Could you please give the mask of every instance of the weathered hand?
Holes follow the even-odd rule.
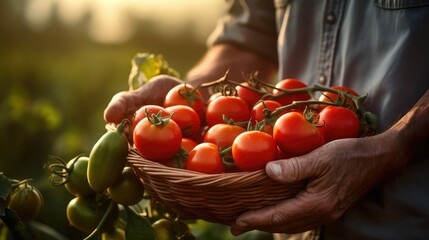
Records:
[[[393,134],[385,133],[376,136],[363,138],[338,140],[329,143],[304,156],[272,162],[266,165],[266,172],[272,179],[286,184],[306,180],[308,186],[293,198],[282,201],[275,205],[258,210],[246,212],[237,218],[236,222],[232,225],[231,232],[236,235],[255,229],[269,232],[284,233],[296,233],[310,230],[337,219],[352,205],[380,181],[389,176],[404,165],[403,155],[404,151]]]
[[[151,104],[162,105],[165,96],[170,89],[175,86],[183,82],[178,79],[170,76],[164,75],[160,75],[155,77],[149,82],[144,85],[138,89],[134,91],[126,91],[120,92],[114,95],[112,99],[106,108],[104,112],[104,118],[106,122],[111,123],[119,123],[124,118],[126,118],[134,109],[134,111],[145,104]]]

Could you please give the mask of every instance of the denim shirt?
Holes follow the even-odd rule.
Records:
[[[279,66],[278,79],[297,78],[310,85],[321,84],[328,86],[339,85],[350,87],[361,95],[369,94],[364,107],[378,116],[381,131],[386,130],[409,111],[412,107],[429,88],[429,0],[270,0],[227,1],[230,5],[229,12],[220,20],[216,29],[209,39],[209,44],[228,42],[239,44],[266,57],[268,61],[277,62]],[[324,227],[322,232],[324,239],[429,239],[429,155],[423,148],[404,170],[386,183],[374,189],[349,210],[337,221]]]

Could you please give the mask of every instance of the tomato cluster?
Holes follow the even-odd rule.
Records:
[[[263,169],[269,161],[303,155],[330,141],[342,138],[352,138],[359,137],[361,126],[358,110],[361,109],[359,97],[353,90],[339,85],[331,88],[317,87],[309,87],[303,82],[297,79],[284,79],[274,86],[266,84],[262,87],[246,82],[239,84],[229,81],[228,90],[211,96],[205,108],[198,88],[184,83],[173,88],[166,95],[163,106],[147,105],[142,107],[137,111],[133,120],[133,144],[143,158],[169,166],[183,168],[204,173],[221,173],[233,171],[252,171]],[[320,97],[315,98],[317,92],[321,92]]]
[[[162,227],[156,225],[152,226],[155,222],[162,219],[171,221],[174,226],[184,224],[181,220],[176,220],[174,215],[168,212],[160,213],[159,207],[148,198],[145,199],[145,189],[140,179],[128,164],[126,159],[129,149],[129,144],[124,132],[126,127],[132,127],[132,123],[125,119],[114,129],[109,130],[101,136],[92,148],[89,156],[80,155],[66,162],[58,157],[51,157],[57,162],[44,165],[51,174],[50,179],[54,186],[64,186],[74,196],[69,202],[66,209],[66,215],[70,225],[84,232],[89,234],[88,239],[96,238],[101,239],[155,239],[156,231]],[[180,232],[172,233],[187,236],[180,239],[194,239],[188,228]],[[138,209],[145,209],[142,214],[136,213],[130,206],[138,205]],[[145,112],[136,114],[136,118],[146,119]],[[121,208],[127,214],[120,214]],[[124,227],[124,221],[128,221]]]

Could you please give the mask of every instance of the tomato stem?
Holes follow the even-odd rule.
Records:
[[[222,116],[223,120],[226,124],[231,125],[243,127],[246,127],[248,125],[248,121],[240,122],[235,122],[232,118],[228,118],[224,113]]]
[[[31,178],[27,178],[29,179],[25,179],[12,183],[12,188],[15,188],[23,184],[28,185],[29,182],[34,180]]]
[[[61,186],[67,183],[69,178],[70,173],[73,171],[74,165],[77,161],[80,158],[84,156],[84,154],[79,154],[73,159],[70,167],[67,167],[67,163],[61,158],[56,156],[50,155],[50,159],[54,161],[57,161],[59,163],[53,163],[45,164],[44,166],[45,170],[49,172],[50,173],[49,180],[53,186]]]
[[[194,88],[191,91],[186,85],[186,83],[184,83],[184,88],[182,93],[180,88],[177,91],[178,95],[182,96],[184,98],[188,101],[189,106],[193,106],[194,101],[199,100],[201,100],[201,97],[196,94],[196,92],[198,89],[198,87]]]
[[[113,211],[114,207],[116,203],[111,200],[110,199],[109,205],[105,213],[94,231],[83,240],[88,240],[90,239],[100,232],[101,232],[108,219],[108,218]]]
[[[376,131],[378,128],[378,123],[375,115],[365,110],[362,103],[367,99],[367,95],[360,96],[356,96],[344,91],[316,84],[312,86],[308,87],[293,89],[282,89],[265,82],[257,79],[257,71],[248,76],[248,82],[253,82],[249,87],[238,82],[233,81],[228,78],[229,68],[223,77],[210,82],[199,85],[202,87],[211,87],[221,85],[231,85],[236,86],[240,85],[242,87],[253,91],[261,95],[261,100],[270,99],[275,100],[286,95],[289,95],[302,93],[306,93],[310,95],[310,100],[304,101],[297,101],[268,113],[265,114],[272,116],[276,116],[285,110],[292,109],[302,106],[316,105],[335,106],[339,106],[348,108],[356,112],[363,126],[369,131]],[[320,91],[323,95],[326,92],[334,93],[338,96],[336,100],[329,98],[332,102],[319,101],[315,100],[315,93]],[[260,89],[261,86],[265,88],[278,90],[281,94],[274,94],[269,91]],[[355,106],[350,106],[347,100],[350,99]],[[258,81],[258,84],[253,83]]]
[[[125,125],[131,125],[131,123],[129,119],[125,118],[117,125],[116,130],[117,132],[121,134],[125,132],[124,131]]]
[[[232,157],[231,153],[232,149],[231,145],[230,147],[227,147],[221,150],[219,150],[221,157],[223,165],[227,167],[231,167],[235,166],[235,164]]]
[[[157,113],[156,114],[150,113],[150,110],[146,109],[145,109],[147,117],[147,118],[149,121],[151,123],[156,126],[161,126],[167,124],[173,116],[174,114],[174,112],[168,116],[164,117],[160,116],[162,115],[162,111],[160,111]]]

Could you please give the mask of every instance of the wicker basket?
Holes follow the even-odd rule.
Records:
[[[201,219],[209,222],[218,223],[229,225],[242,213],[248,210],[259,209],[265,207],[294,196],[297,192],[303,189],[303,184],[293,185],[287,185],[276,182],[270,179],[263,170],[251,172],[241,172],[217,174],[205,174],[187,170],[169,167],[163,165],[156,162],[143,159],[136,149],[132,149],[128,156],[128,161],[134,169],[137,174],[143,181],[146,189],[150,196],[164,204],[166,207],[178,214],[185,219]]]

